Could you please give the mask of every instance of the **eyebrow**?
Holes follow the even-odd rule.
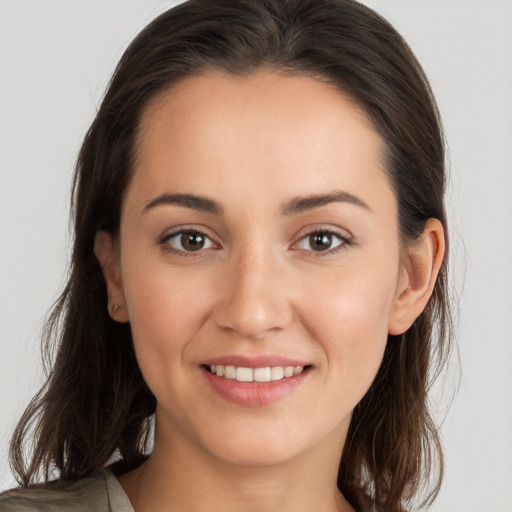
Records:
[[[211,199],[204,197],[191,194],[171,194],[165,193],[152,200],[144,207],[144,211],[147,211],[161,205],[176,205],[208,213],[219,215],[223,213],[223,208],[218,203]]]
[[[333,191],[326,194],[313,195],[295,198],[285,204],[282,208],[282,214],[287,216],[301,213],[333,203],[347,203],[355,205],[365,209],[371,212],[371,208],[361,199],[354,195],[344,191]],[[165,193],[152,200],[144,207],[144,212],[161,205],[175,205],[217,215],[223,214],[225,210],[215,201],[206,197],[189,194],[173,194]]]
[[[354,195],[344,191],[335,190],[329,193],[295,198],[284,205],[281,212],[285,215],[292,215],[297,214],[333,203],[349,203],[360,207],[370,212],[373,210],[361,199]]]

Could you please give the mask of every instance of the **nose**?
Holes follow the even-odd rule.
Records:
[[[239,257],[226,269],[227,279],[223,286],[226,291],[217,305],[214,315],[215,321],[219,328],[233,332],[244,339],[257,340],[262,340],[273,334],[282,330],[293,320],[293,310],[288,295],[289,288],[286,282],[285,273],[277,261],[268,254],[258,254],[254,253]]]

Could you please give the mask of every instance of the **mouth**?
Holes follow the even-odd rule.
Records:
[[[252,383],[265,383],[278,381],[291,378],[300,374],[311,365],[301,366],[271,366],[255,368],[229,365],[222,365],[205,365],[205,368],[213,375],[227,379],[235,380],[239,382]]]
[[[280,401],[302,387],[309,378],[313,366],[307,364],[303,366],[287,364],[282,366],[276,365],[262,366],[254,364],[255,367],[248,366],[246,361],[240,360],[238,364],[243,363],[239,366],[235,366],[236,361],[230,361],[231,364],[202,364],[203,374],[214,392],[223,399],[235,404],[248,407],[261,407]]]

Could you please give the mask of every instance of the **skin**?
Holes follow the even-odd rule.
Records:
[[[336,488],[336,475],[353,409],[366,392],[378,371],[389,334],[403,333],[426,306],[444,253],[442,226],[431,218],[419,243],[403,252],[398,231],[396,198],[381,164],[382,141],[361,109],[331,86],[304,76],[286,76],[262,70],[243,78],[217,73],[190,78],[157,96],[146,109],[141,122],[134,176],[124,196],[119,239],[98,232],[95,249],[107,282],[111,316],[117,321],[130,321],[140,369],[157,399],[155,451],[144,465],[119,479],[137,512],[176,510],[239,510],[244,511],[353,510]],[[298,387],[281,399],[263,406],[243,406],[218,395],[204,377],[204,362],[214,357],[238,355],[251,356],[270,355],[296,358],[311,365]],[[164,194],[191,194],[215,201],[222,213],[213,213],[174,203],[153,203]],[[335,200],[291,213],[290,203],[299,198],[331,194],[342,190],[361,202]],[[179,230],[196,230],[208,237],[203,249],[187,254],[180,242]],[[330,231],[332,244],[324,252],[311,245],[310,232]]]

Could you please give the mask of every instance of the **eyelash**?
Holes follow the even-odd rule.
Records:
[[[300,239],[292,245],[296,245],[309,237],[313,235],[329,235],[338,239],[340,243],[332,249],[328,249],[324,251],[317,251],[305,249],[296,249],[306,251],[312,253],[315,257],[319,257],[337,254],[351,245],[351,239],[337,231],[332,229],[313,229],[300,237]],[[175,248],[168,242],[172,239],[186,233],[199,235],[210,241],[213,246],[220,247],[205,233],[196,229],[182,229],[168,234],[161,238],[158,243],[163,246],[167,252],[183,257],[200,257],[204,251],[211,248],[201,249],[194,251],[189,251]]]
[[[158,243],[163,246],[167,252],[183,257],[196,257],[201,256],[205,249],[201,249],[197,251],[189,251],[173,247],[169,242],[172,239],[187,233],[192,234],[199,235],[210,241],[213,246],[218,245],[214,242],[211,239],[207,234],[197,229],[181,229],[166,235],[160,239]]]
[[[311,253],[315,257],[319,257],[331,255],[335,255],[344,250],[351,245],[351,239],[348,237],[333,229],[313,229],[302,236],[294,245],[304,240],[313,235],[329,235],[337,239],[341,242],[333,248],[322,251],[318,251],[303,249]]]

